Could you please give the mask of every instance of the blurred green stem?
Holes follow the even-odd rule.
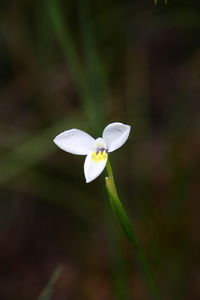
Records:
[[[52,297],[54,293],[54,287],[57,281],[61,274],[62,270],[62,266],[58,266],[53,272],[53,273],[47,285],[43,290],[39,297],[38,296],[37,300],[50,300]]]
[[[153,299],[160,299],[159,295],[158,290],[148,266],[142,250],[134,232],[132,228],[132,226],[126,213],[119,198],[114,180],[112,169],[110,164],[108,160],[106,167],[108,175],[109,176],[105,178],[106,182],[106,187],[107,191],[111,204],[112,208],[121,227],[126,237],[132,245],[136,253],[142,268],[144,274],[148,284],[153,296]]]

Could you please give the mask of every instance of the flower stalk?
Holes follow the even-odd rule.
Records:
[[[110,164],[108,159],[106,166],[108,177],[105,178],[106,184],[106,188],[110,201],[112,208],[117,219],[126,237],[129,241],[133,247],[136,253],[145,277],[149,287],[152,293],[153,299],[160,299],[158,291],[158,289],[155,283],[152,275],[150,271],[142,250],[140,245],[133,230],[132,225],[124,209],[117,192],[116,186],[114,180],[113,172]]]

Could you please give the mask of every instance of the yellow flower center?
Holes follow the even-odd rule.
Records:
[[[104,150],[100,151],[92,152],[92,160],[96,162],[99,162],[103,160],[106,160],[108,155],[107,156],[106,150]]]

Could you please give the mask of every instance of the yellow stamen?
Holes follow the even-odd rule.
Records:
[[[100,162],[100,161],[108,159],[107,158],[107,154],[105,150],[104,151],[94,152],[92,152],[92,160],[96,162]]]

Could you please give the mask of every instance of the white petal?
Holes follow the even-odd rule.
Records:
[[[102,139],[104,138],[99,137],[101,138],[98,138],[96,139],[94,144],[93,149],[96,150],[99,148],[106,148],[106,145],[104,140]]]
[[[87,155],[87,156],[85,160],[84,167],[84,172],[87,184],[93,180],[101,174],[105,167],[107,162],[107,158],[108,156],[106,152],[104,151],[103,155],[100,151],[99,154],[100,156],[102,155],[99,160],[99,158],[94,150]],[[96,155],[96,159],[95,157]]]
[[[54,142],[58,147],[65,151],[73,154],[82,155],[86,155],[92,150],[94,143],[95,139],[83,131],[78,129],[72,129],[63,132],[55,137]]]
[[[117,149],[123,145],[127,140],[130,133],[130,131],[131,127],[128,125],[123,124],[123,123],[122,123],[117,122],[109,124],[107,127],[106,126],[103,132],[103,138],[106,144],[109,153]]]

